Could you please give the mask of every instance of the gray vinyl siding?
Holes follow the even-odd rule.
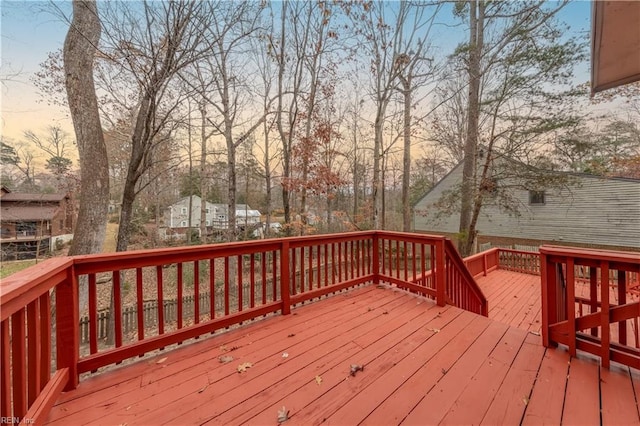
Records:
[[[514,190],[512,194],[517,201],[519,214],[510,213],[490,204],[484,206],[477,227],[479,235],[587,244],[635,247],[640,249],[640,180],[606,179],[591,176],[575,175],[570,188],[561,190],[545,190],[545,205],[529,205],[529,192],[524,190]],[[462,167],[457,167],[414,206],[414,225],[416,231],[457,233],[459,224],[459,212],[437,218],[436,209],[433,205],[447,189],[455,188],[461,179]]]

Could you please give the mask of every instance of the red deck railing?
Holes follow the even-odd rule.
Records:
[[[426,295],[441,305],[448,303],[486,315],[486,300],[450,242],[441,236],[370,231],[362,232],[117,253],[57,258],[46,261],[5,279],[0,287],[1,315],[1,416],[42,421],[61,391],[76,388],[81,374],[159,349],[277,312],[288,315],[293,305],[360,284],[385,282]],[[114,328],[109,342],[98,338],[98,313],[109,307],[112,298]],[[86,314],[89,319],[88,345],[80,346],[79,316]],[[137,326],[131,332],[123,333],[122,314],[126,307],[128,320],[135,309]],[[165,318],[168,300],[176,311],[170,318]],[[154,306],[155,314],[149,315],[149,306]],[[79,305],[86,298],[86,306]]]
[[[611,360],[640,370],[640,352],[638,340],[638,319],[640,315],[640,304],[637,290],[640,271],[640,254],[599,250],[576,249],[564,247],[544,246],[540,249],[541,257],[542,283],[542,324],[543,344],[548,347],[560,344],[568,345],[570,355],[575,356],[577,348],[601,357],[603,366],[608,368]],[[635,336],[629,336],[630,331]]]

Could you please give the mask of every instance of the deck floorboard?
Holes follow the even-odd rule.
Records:
[[[49,424],[256,424],[277,424],[278,410],[289,411],[289,424],[379,425],[384,424],[597,424],[633,424],[639,421],[640,372],[615,365],[611,370],[601,370],[596,359],[580,355],[572,360],[564,348],[544,349],[539,334],[540,303],[536,296],[540,278],[506,271],[497,271],[477,280],[490,301],[489,319],[450,306],[440,307],[421,297],[387,286],[365,286],[295,308],[289,316],[274,315],[161,353],[155,357],[107,371],[82,381],[76,391],[63,394],[48,416]],[[349,375],[350,364],[364,365],[364,371]],[[238,373],[238,365],[249,361],[253,365],[244,372]],[[234,357],[231,362],[221,363],[220,356]]]

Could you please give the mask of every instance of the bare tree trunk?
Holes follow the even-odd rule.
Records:
[[[187,137],[188,143],[188,161],[189,185],[188,215],[187,226],[186,241],[189,245],[192,241],[192,229],[193,197],[194,193],[193,182],[193,163],[192,140],[191,115],[191,106],[189,102],[188,115]],[[202,204],[202,196],[201,198],[201,206]]]
[[[69,107],[74,127],[78,150],[81,173],[80,204],[70,255],[96,253],[101,251],[105,238],[109,199],[109,177],[107,152],[101,125],[93,75],[93,64],[101,34],[101,26],[95,1],[73,1],[73,18],[65,40],[63,49],[65,81]],[[80,305],[81,309],[88,303],[87,288],[81,284]]]
[[[265,236],[269,238],[271,231],[271,220],[272,202],[271,179],[271,166],[270,162],[269,139],[269,127],[266,119],[263,124],[265,145],[264,154],[264,167],[265,177],[266,193],[265,197],[266,219],[265,218],[266,223]],[[266,111],[266,104],[265,106],[265,113]]]
[[[207,210],[207,189],[206,185],[207,181],[205,177],[206,169],[207,145],[206,122],[206,105],[204,101],[200,104],[199,108],[201,116],[201,142],[200,165],[200,194],[201,198],[200,221],[200,237],[201,243],[205,244],[207,241],[206,208]]]
[[[476,155],[477,151],[479,118],[480,113],[479,106],[481,71],[481,55],[483,44],[484,18],[484,3],[480,1],[470,1],[470,31],[468,76],[469,80],[468,103],[468,120],[464,152],[463,175],[461,193],[461,204],[459,229],[460,237],[459,250],[464,257],[472,253],[472,247],[475,235],[471,235],[472,230],[470,229],[474,195],[474,180],[476,165]]]
[[[381,189],[381,172],[380,168],[383,133],[383,126],[385,107],[387,105],[378,105],[378,109],[375,120],[374,127],[374,133],[373,170],[372,192],[371,199],[372,216],[371,218],[373,229],[380,229],[378,208],[379,202],[379,193]]]
[[[410,189],[411,155],[410,151],[411,147],[411,75],[402,80],[403,84],[404,108],[404,126],[403,130],[404,136],[403,159],[402,199],[403,219],[403,231],[408,233],[411,229],[411,207],[409,201]]]

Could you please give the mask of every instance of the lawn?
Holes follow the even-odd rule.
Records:
[[[0,267],[0,279],[4,278],[12,274],[20,271],[27,268],[32,265],[36,264],[36,259],[30,260],[25,260],[6,262],[1,262]]]

